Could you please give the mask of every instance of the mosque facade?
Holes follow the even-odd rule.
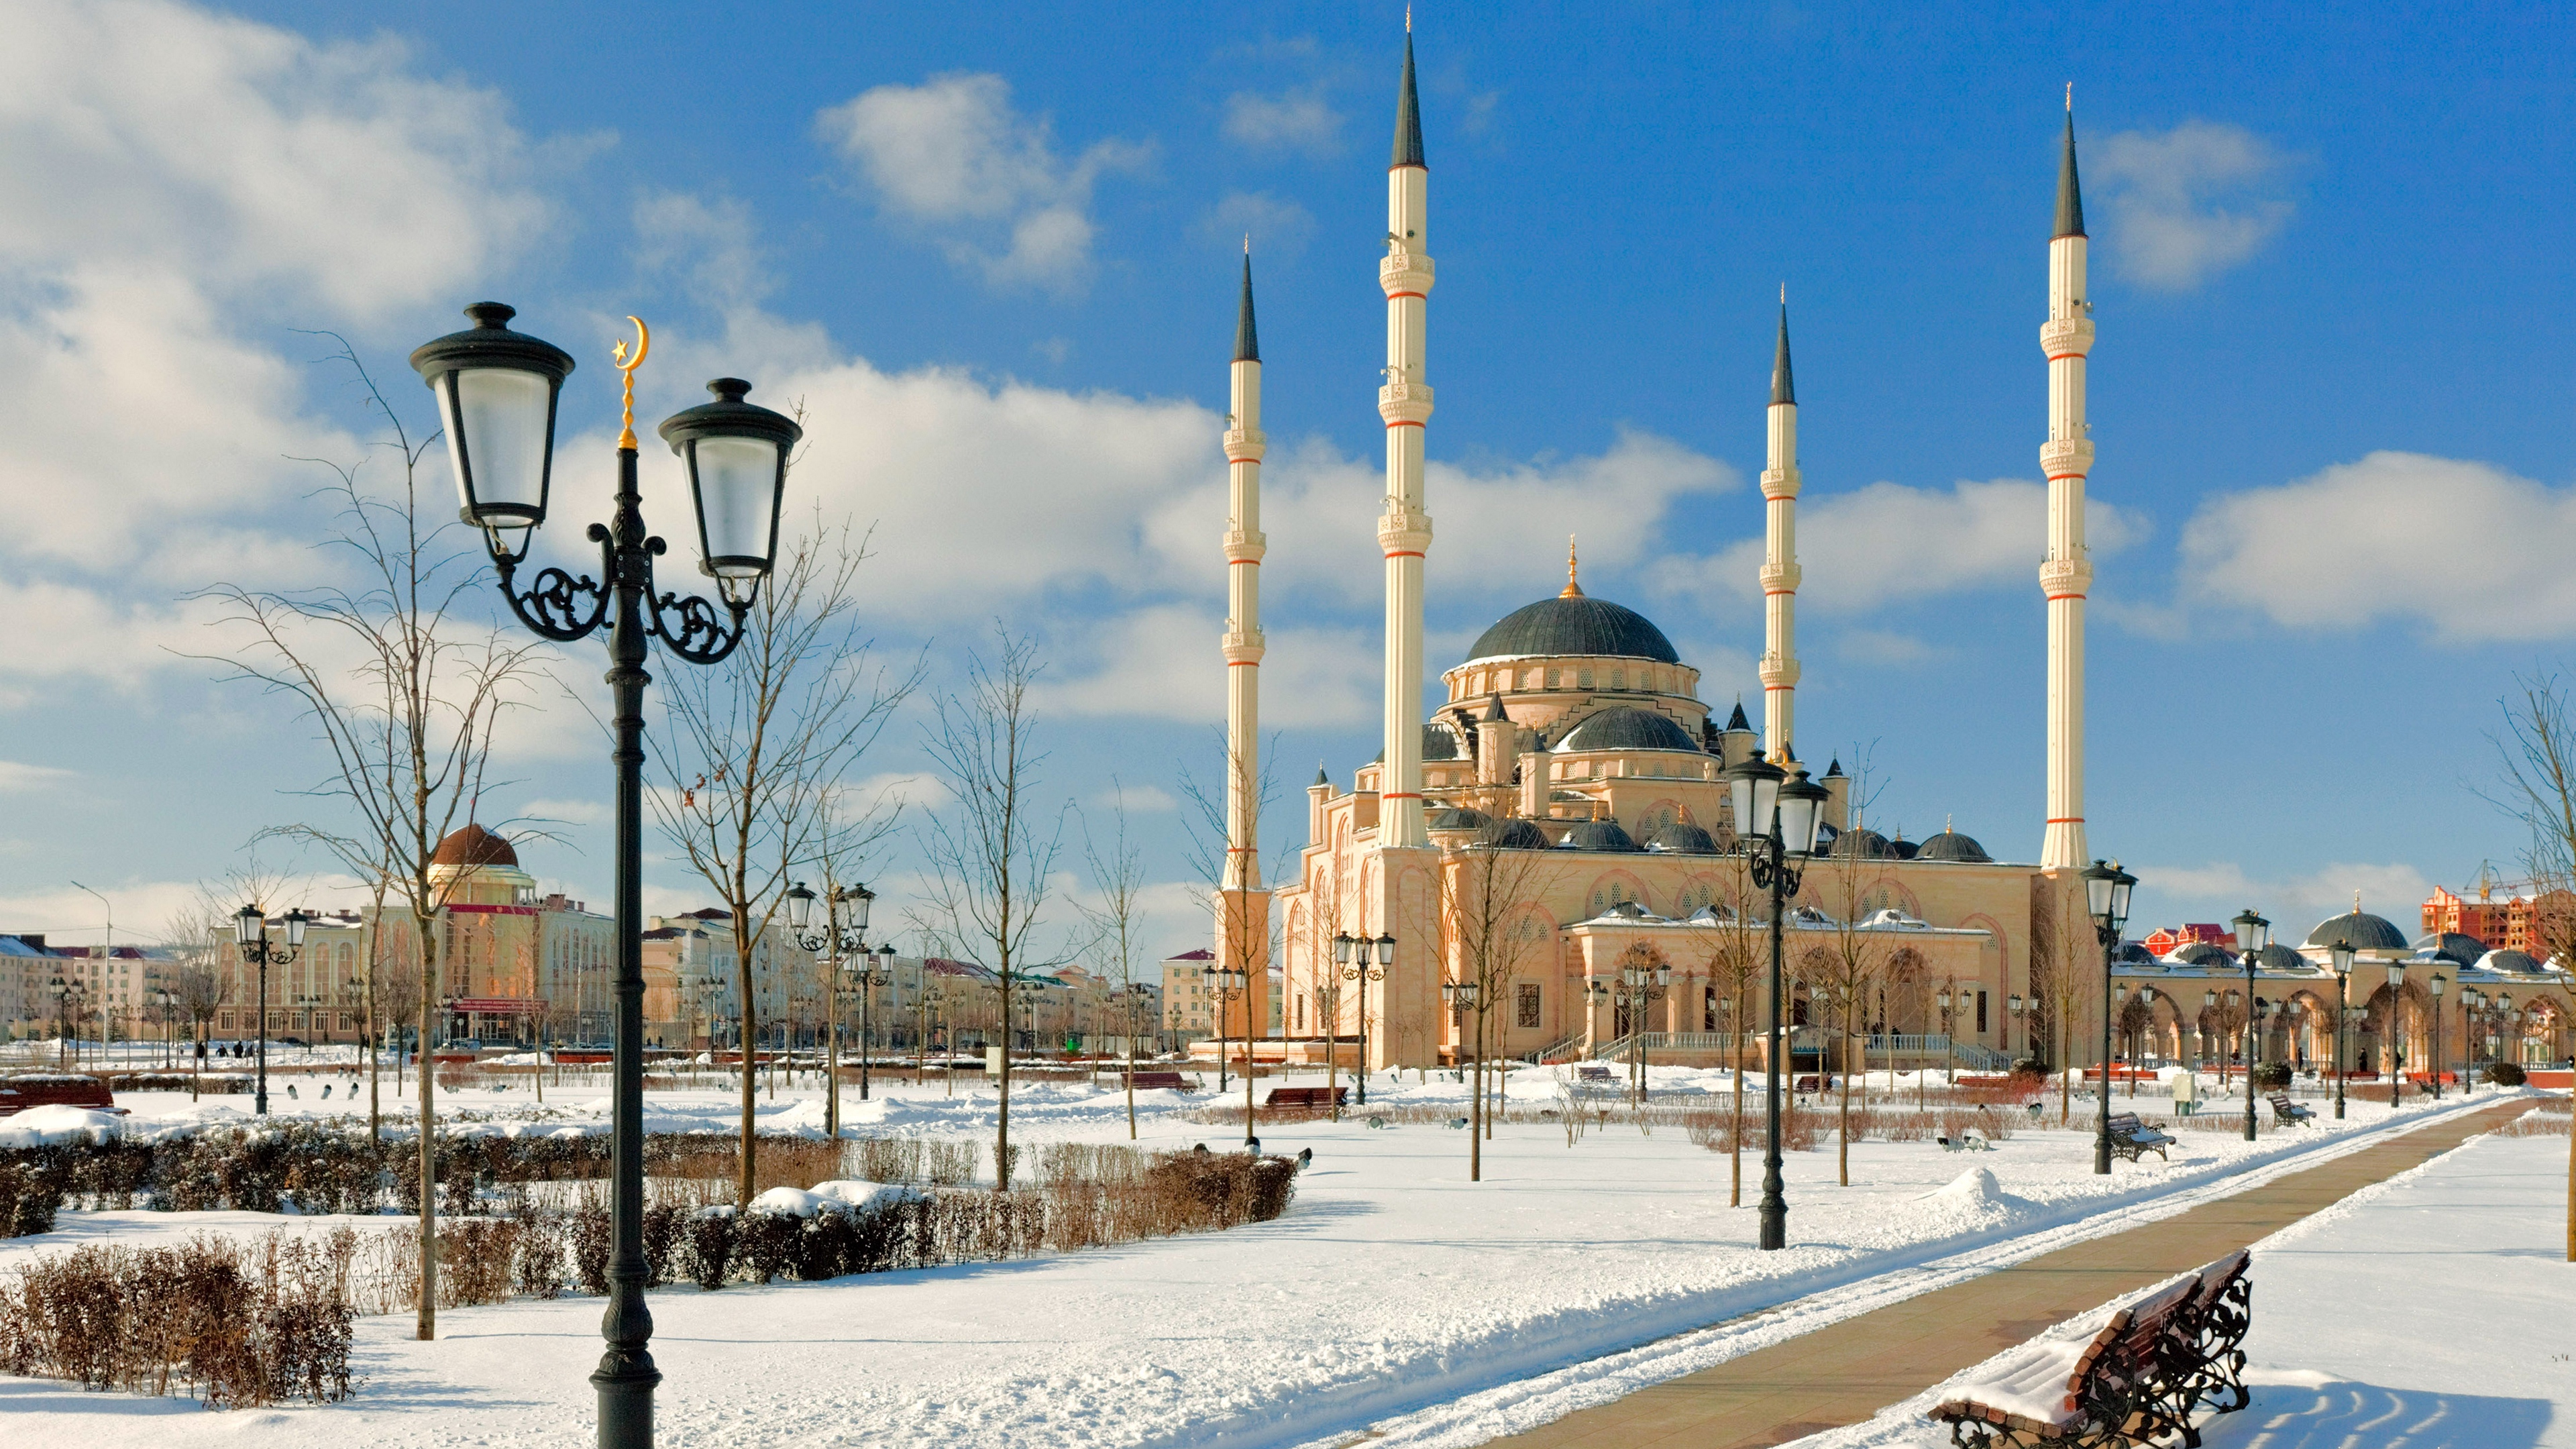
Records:
[[[1388,182],[1387,247],[1376,278],[1386,306],[1386,354],[1377,406],[1385,425],[1383,751],[1341,783],[1322,771],[1307,792],[1306,840],[1268,890],[1256,833],[1259,768],[1261,372],[1248,254],[1230,379],[1228,573],[1229,867],[1218,892],[1215,959],[1242,972],[1249,997],[1279,989],[1277,1037],[1242,1051],[1421,1068],[1477,1055],[1547,1061],[1640,1048],[1659,1058],[1730,1058],[1767,1013],[1767,972],[1742,968],[1754,937],[1767,967],[1767,897],[1754,892],[1731,826],[1722,771],[1757,754],[1804,775],[1796,745],[1797,407],[1784,300],[1765,420],[1762,730],[1738,703],[1721,723],[1704,697],[1702,675],[1643,614],[1585,592],[1570,548],[1565,587],[1496,621],[1425,697],[1423,597],[1435,529],[1422,466],[1435,397],[1428,380],[1429,178],[1408,32]],[[2084,405],[2094,330],[2070,98],[2039,339],[2047,373],[2047,546],[2038,578],[2048,619],[2045,796],[2033,863],[2002,861],[1955,828],[1911,844],[1869,829],[1838,760],[1822,773],[1833,845],[1809,865],[1783,922],[1790,993],[1783,1015],[1802,1028],[1929,1044],[1971,1068],[2021,1059],[2091,1061],[2103,1011],[2102,957],[2076,875],[2089,862],[2083,791],[2084,604],[2092,573],[2081,524],[2094,451]],[[2109,1003],[2127,1051],[2166,1060],[2205,1060],[2242,1051],[2247,1027],[2222,993],[2245,982],[2234,956],[2197,942],[2198,960],[2121,948]],[[2324,966],[2327,943],[2364,925],[2358,909],[2258,963],[2256,1034],[2283,1059],[2316,1063],[2340,988]],[[2397,1012],[2399,1033],[2433,1022],[2432,975],[2463,981],[2484,969],[2423,952],[2374,916],[2371,982],[2352,981],[2354,1005],[2420,992],[2425,1010]],[[2566,976],[2552,967],[2508,981],[2551,1057],[2565,1053]],[[1340,935],[1394,938],[1382,970],[1336,962]],[[1465,1013],[1447,990],[1475,982],[1482,1008]],[[1655,988],[1621,989],[1638,965]],[[1271,1004],[1248,999],[1242,1014],[1262,1021]]]

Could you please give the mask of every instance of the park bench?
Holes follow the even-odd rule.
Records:
[[[1346,1099],[1348,1088],[1336,1087],[1279,1087],[1271,1090],[1265,1100],[1265,1108],[1277,1110],[1303,1110],[1314,1111],[1337,1110]]]
[[[2047,1334],[1989,1362],[1926,1415],[1950,1426],[1953,1445],[1968,1449],[2035,1449],[2039,1446],[2146,1446],[2173,1440],[2187,1447],[2203,1442],[2193,1417],[2204,1407],[2220,1413],[2239,1411],[2250,1399],[2242,1379],[2242,1340],[2250,1324],[2249,1255],[2243,1248],[2115,1309],[2096,1332]]]
[[[1612,1070],[1606,1065],[1598,1063],[1591,1063],[1577,1066],[1577,1080],[1607,1082],[1614,1080]]]
[[[2144,1152],[2153,1151],[2166,1161],[2166,1149],[2175,1139],[2148,1126],[2134,1113],[2120,1113],[2109,1118],[2109,1136],[2111,1149],[2114,1154],[2134,1163],[2141,1160]]]
[[[2313,1109],[2290,1100],[2285,1093],[2273,1093],[2267,1099],[2274,1113],[2274,1125],[2297,1125],[2312,1121],[2316,1115]]]
[[[1130,1074],[1130,1085],[1141,1090],[1164,1089],[1186,1092],[1193,1090],[1193,1086],[1178,1071],[1140,1071]]]
[[[0,1079],[0,1116],[8,1116],[36,1106],[65,1105],[116,1112],[110,1087],[99,1077],[65,1073],[30,1073]]]

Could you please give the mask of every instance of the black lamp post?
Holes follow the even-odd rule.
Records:
[[[1337,933],[1333,946],[1333,956],[1343,979],[1357,983],[1357,1008],[1359,1047],[1356,1104],[1365,1108],[1367,1083],[1371,1066],[1368,1048],[1368,984],[1384,980],[1386,967],[1392,963],[1396,942],[1390,933],[1373,938]]]
[[[1648,1005],[1666,996],[1671,974],[1670,965],[1660,964],[1652,968],[1634,964],[1621,968],[1616,984],[1625,997],[1624,1005],[1630,1022],[1628,1035],[1633,1101],[1641,1110],[1645,1102],[1644,1053],[1642,1042],[1646,1027],[1646,1013]]]
[[[409,360],[438,398],[465,520],[482,530],[505,597],[523,624],[545,639],[571,643],[607,630],[614,700],[613,743],[616,801],[616,959],[613,1075],[611,1291],[601,1330],[608,1346],[592,1378],[599,1400],[598,1444],[605,1449],[642,1449],[654,1441],[653,1392],[661,1377],[647,1349],[653,1324],[644,1301],[642,1115],[641,814],[642,712],[649,638],[690,664],[713,665],[730,654],[745,634],[746,616],[773,567],[788,458],[803,429],[787,417],[743,400],[751,385],[729,377],[708,384],[716,399],[673,415],[657,431],[683,463],[697,524],[700,572],[712,577],[729,619],[703,598],[656,591],[653,560],[668,550],[642,519],[632,409],[633,374],[649,350],[649,333],[639,319],[633,355],[622,340],[612,352],[623,376],[623,412],[612,520],[589,525],[586,538],[600,547],[600,579],[546,566],[523,592],[514,577],[548,511],[553,439],[560,385],[575,363],[560,347],[507,328],[515,309],[487,301],[465,309],[477,325],[419,347]]]
[[[2346,1071],[2345,1038],[2354,1013],[2349,997],[2349,977],[2357,950],[2348,940],[2338,939],[2328,944],[2329,962],[2339,985],[2335,1029],[2334,1069],[2336,1081],[2335,1115],[2338,1120],[2345,1116],[2345,1087]]]
[[[1783,1001],[1786,991],[1783,930],[1786,900],[1798,891],[1803,866],[1814,853],[1828,791],[1810,782],[1803,767],[1785,784],[1786,772],[1755,755],[1726,771],[1735,834],[1747,853],[1752,883],[1769,891],[1771,973],[1768,1008],[1769,1040],[1766,1056],[1766,1140],[1762,1196],[1759,1208],[1759,1247],[1765,1251],[1785,1248],[1787,1207],[1785,1199],[1781,1134],[1781,1059],[1784,1052]]]
[[[863,942],[874,893],[863,884],[835,888],[825,902],[825,919],[819,923],[813,918],[817,894],[798,881],[784,895],[790,933],[800,948],[817,955],[830,972],[825,991],[829,1001],[827,1028],[827,1135],[837,1139],[839,1124],[838,1060],[840,1015],[844,999],[843,969],[849,954],[855,953],[861,965],[848,984],[862,989],[862,1098],[867,1100],[864,987],[874,983],[873,959]]]
[[[2444,1063],[2441,1034],[2442,1018],[2442,999],[2447,981],[2443,975],[2436,971],[2430,978],[2429,987],[2432,1000],[2431,1054],[2430,1077],[2432,1096],[2437,1103],[2441,1100],[2441,1079]]]
[[[2237,945],[2245,963],[2247,1000],[2249,1004],[2246,1060],[2247,1064],[2244,1133],[2246,1141],[2257,1141],[2255,1067],[2259,1060],[2259,1041],[2255,991],[2260,954],[2269,946],[2271,923],[2249,907],[2232,920]]]
[[[866,952],[860,955],[860,967],[853,975],[853,984],[858,988],[860,1013],[860,1081],[862,1101],[870,1099],[872,1038],[870,1007],[874,989],[890,985],[893,981],[894,949],[890,942],[881,945],[871,958]]]
[[[2111,1051],[2110,999],[2113,956],[2129,913],[2131,892],[2137,880],[2115,864],[2097,860],[2081,874],[2085,889],[2088,913],[2095,922],[2102,953],[2104,1003],[2100,1059],[2104,1062],[2104,1081],[2097,1097],[2098,1111],[2095,1172],[2101,1176],[2111,1173],[2109,1062]]]
[[[2388,965],[2388,981],[2389,1001],[2386,1016],[2386,1037],[2392,1113],[2398,1108],[2402,1094],[2403,1036],[2400,1012],[2405,975],[2403,961],[2393,960]]]
[[[256,904],[246,904],[235,916],[237,946],[244,964],[257,966],[257,1059],[255,1083],[255,1115],[265,1115],[269,1111],[266,1078],[266,1031],[268,966],[287,966],[299,956],[307,926],[313,917],[300,909],[290,910],[284,918],[287,942],[283,948],[271,946],[264,909]]]

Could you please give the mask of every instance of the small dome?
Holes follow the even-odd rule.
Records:
[[[1633,750],[1703,753],[1682,725],[1655,711],[1623,707],[1600,710],[1585,717],[1553,747],[1556,751]]]
[[[1638,852],[1641,848],[1616,821],[1599,820],[1579,822],[1572,826],[1559,848],[1573,850],[1615,852]]]
[[[1548,598],[1514,611],[1485,631],[1469,651],[1468,662],[1488,659],[1539,656],[1601,656],[1642,658],[1668,664],[1679,663],[1676,651],[1659,628],[1636,612],[1605,600],[1576,596]]]
[[[1489,825],[1479,838],[1478,843],[1499,849],[1545,850],[1552,847],[1546,833],[1528,820],[1513,819]]]
[[[2258,954],[2258,968],[2262,970],[2314,972],[2315,964],[2295,949],[2277,941],[2266,945]]]
[[[1681,853],[1716,854],[1717,844],[1711,833],[1692,823],[1678,820],[1651,833],[1646,842],[1647,849]]]
[[[2438,932],[2420,937],[2412,944],[2417,955],[2445,958],[2461,965],[2473,965],[2489,951],[2484,943],[2474,937],[2455,932]]]
[[[2123,941],[2115,951],[2113,957],[2115,964],[2136,965],[2157,965],[2154,954],[2139,941]]]
[[[1838,858],[1888,859],[1895,857],[1887,838],[1873,830],[1863,827],[1842,832],[1834,838],[1829,854]]]
[[[1920,849],[1919,843],[1905,840],[1901,835],[1888,841],[1888,851],[1895,859],[1908,860],[1916,858]]]
[[[1460,758],[1459,744],[1456,736],[1445,726],[1435,723],[1427,723],[1423,726],[1421,756],[1424,761],[1454,760]],[[1386,761],[1383,748],[1373,758],[1373,763],[1382,765]]]
[[[1992,858],[1977,841],[1953,830],[1947,829],[1920,843],[1916,858],[1925,860],[1991,863]]]
[[[2187,943],[2169,952],[2165,960],[2194,965],[2231,962],[2236,959],[2232,954],[2210,942],[2202,941]]]
[[[440,840],[430,861],[432,865],[460,867],[504,867],[516,869],[520,863],[514,848],[508,840],[473,822]]]
[[[2356,950],[2402,952],[2411,949],[2407,938],[2392,923],[2381,917],[2357,910],[2321,922],[2307,935],[2304,944],[2311,947],[2327,947],[2339,940],[2349,942]]]
[[[1492,824],[1491,817],[1480,811],[1470,808],[1444,808],[1431,810],[1426,817],[1426,828],[1433,831],[1453,831],[1480,830]]]
[[[2545,970],[2541,962],[2529,954],[2518,950],[2501,949],[2485,953],[2476,964],[2482,970],[2534,974]]]

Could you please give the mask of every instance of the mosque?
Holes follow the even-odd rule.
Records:
[[[1425,701],[1424,573],[1434,534],[1422,463],[1434,398],[1426,369],[1426,309],[1436,274],[1429,243],[1427,163],[1408,31],[1388,183],[1387,247],[1376,277],[1386,303],[1385,500],[1376,528],[1385,570],[1383,751],[1341,787],[1322,772],[1308,790],[1307,839],[1273,893],[1259,864],[1260,471],[1266,444],[1250,262],[1246,257],[1230,382],[1228,572],[1228,866],[1218,893],[1216,956],[1244,971],[1230,1035],[1269,1017],[1268,989],[1282,991],[1279,1036],[1249,1048],[1262,1056],[1422,1067],[1482,1054],[1544,1062],[1642,1048],[1659,1060],[1724,1059],[1768,1011],[1761,992],[1721,978],[1729,942],[1769,912],[1735,846],[1721,772],[1756,754],[1805,777],[1796,745],[1797,405],[1784,305],[1766,410],[1763,702],[1759,733],[1740,704],[1718,723],[1693,668],[1649,618],[1584,590],[1570,549],[1564,588],[1493,623]],[[1953,827],[1913,844],[1868,828],[1838,760],[1824,770],[1831,849],[1809,865],[1785,922],[1793,1023],[1853,1022],[1884,1040],[1935,1041],[1962,1066],[1994,1069],[2026,1055],[2083,1062],[2100,1021],[2101,957],[2076,874],[2088,863],[2083,781],[2086,478],[2095,453],[2085,418],[2086,374],[2095,335],[2070,99],[2046,263],[2049,305],[2039,338],[2047,370],[2047,550],[2037,572],[2048,620],[2045,797],[2035,863],[2011,863]],[[2357,908],[2257,963],[2276,1010],[2255,1015],[2275,1058],[2320,1062],[2316,1022],[2332,1020],[2326,945],[2351,938],[2375,970],[2352,978],[2356,1006],[2393,990],[2425,996],[2451,957],[2414,949],[2394,926]],[[2123,948],[2113,992],[2123,1041],[2143,1055],[2198,1061],[2240,1049],[2243,1023],[2218,994],[2244,970],[2226,951],[2200,943],[2192,961]],[[1369,973],[1335,963],[1331,943],[1341,934],[1394,938],[1392,961]],[[1835,964],[1867,956],[1870,980],[1859,1002],[1817,1000]],[[2524,982],[2550,996],[2549,1054],[2564,1048],[2565,975],[2551,968]],[[1456,1013],[1442,988],[1476,976],[1490,984],[1482,1018]],[[1615,990],[1626,967],[1662,980],[1652,994]]]

